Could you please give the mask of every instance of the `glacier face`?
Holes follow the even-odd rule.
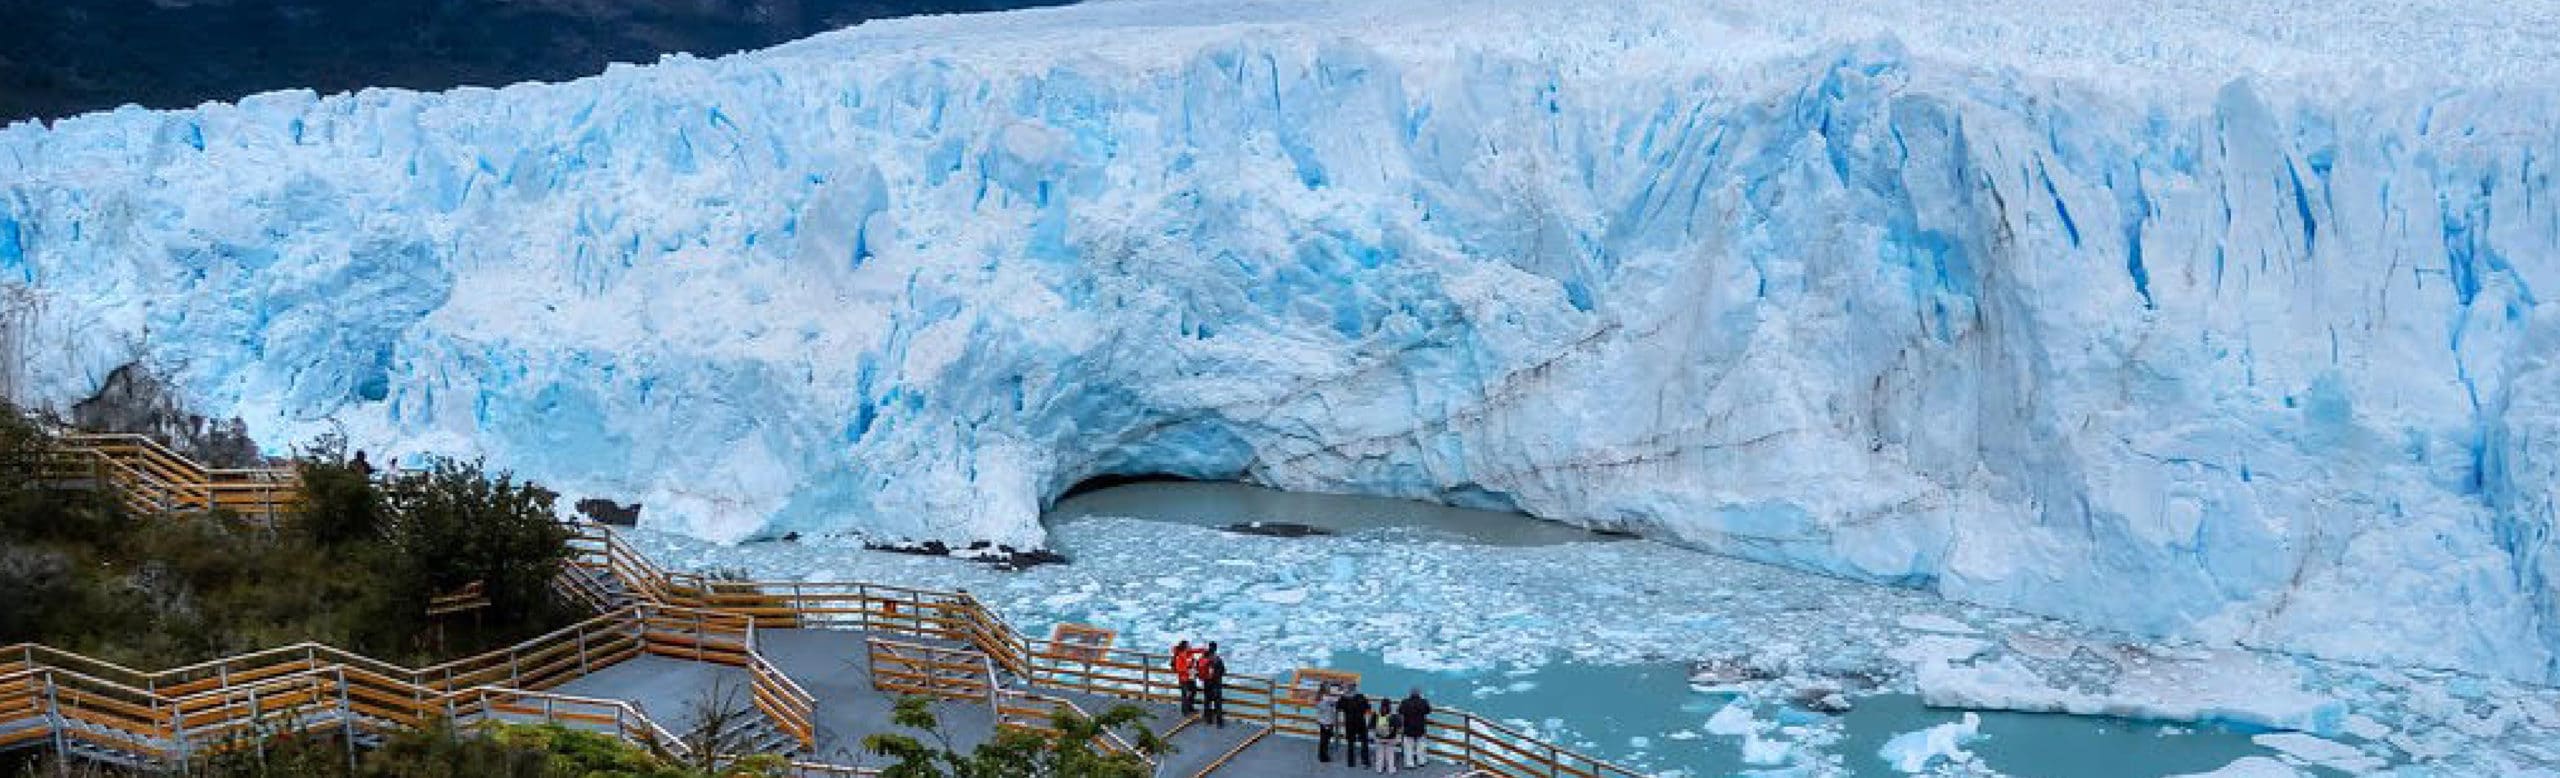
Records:
[[[2542,73],[2456,55],[2367,72],[2289,48],[2225,74],[2188,39],[2077,56],[2069,24],[2004,63],[2000,35],[1968,43],[1962,8],[1899,39],[1802,24],[1767,2],[1755,14],[1493,5],[1458,13],[1392,5],[1107,3],[1052,11],[871,25],[717,62],[679,58],[572,83],[444,93],[270,94],[183,112],[122,111],[0,130],[0,268],[11,395],[58,406],[88,395],[119,364],[149,364],[207,412],[241,416],[270,445],[336,430],[375,450],[475,455],[578,494],[639,499],[655,519],[716,540],[821,529],[1038,546],[1041,503],[1093,474],[1154,472],[1518,508],[1561,521],[1629,527],[1717,551],[2130,629],[2326,655],[2560,680],[2554,487],[2560,482],[2560,317],[2534,291],[2558,288],[2560,116]]]

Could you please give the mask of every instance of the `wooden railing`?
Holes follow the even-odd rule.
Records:
[[[803,751],[815,750],[817,698],[760,654],[751,651],[747,655],[754,703],[780,731],[798,743]]]
[[[996,725],[1001,728],[1009,728],[1046,735],[1055,735],[1054,718],[1063,711],[1088,720],[1094,717],[1072,701],[1064,698],[1016,689],[1000,688],[996,702]],[[1115,731],[1105,729],[1098,734],[1094,744],[1104,753],[1132,755],[1150,767],[1150,774],[1159,763],[1157,758],[1139,749]]]
[[[1025,636],[965,591],[941,591],[864,583],[714,581],[698,576],[665,573],[605,527],[584,525],[575,528],[582,554],[575,564],[613,572],[627,589],[687,607],[753,616],[758,625],[853,629],[926,639],[912,642],[875,637],[868,641],[875,682],[885,690],[946,698],[987,701],[1000,685],[978,668],[988,664],[1030,686],[1148,702],[1176,701],[1180,691],[1167,654],[1066,644]],[[1434,712],[1425,745],[1431,754],[1500,778],[1639,778],[1638,771],[1527,736],[1490,719],[1445,706]],[[1267,725],[1275,734],[1312,738],[1317,732],[1311,702],[1290,699],[1276,678],[1232,673],[1223,691],[1230,718]]]
[[[40,475],[47,481],[82,481],[112,487],[115,497],[129,511],[145,515],[175,512],[225,510],[242,515],[270,518],[291,509],[299,494],[298,477],[289,469],[210,469],[142,434],[61,434],[54,449],[37,453]]]
[[[606,614],[502,650],[423,668],[405,668],[313,642],[155,672],[144,672],[31,643],[0,651],[0,726],[16,724],[6,745],[46,739],[74,741],[167,766],[261,733],[336,726],[376,733],[415,727],[438,715],[459,722],[520,719],[539,711],[541,720],[585,725],[654,746],[681,745],[627,703],[541,693],[547,688],[645,653],[749,668],[759,705],[804,748],[813,745],[815,699],[751,649],[752,618],[729,613],[643,605]]]
[[[866,640],[868,669],[874,688],[901,696],[918,696],[971,701],[995,705],[998,686],[994,668],[984,653],[974,649],[931,645],[874,637]]]

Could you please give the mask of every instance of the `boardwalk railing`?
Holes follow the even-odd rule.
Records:
[[[131,434],[74,434],[61,435],[55,448],[41,453],[41,475],[48,481],[79,481],[110,486],[125,508],[141,515],[193,511],[227,510],[242,515],[270,518],[290,510],[299,495],[298,479],[291,469],[223,469],[206,467],[147,436]]]
[[[903,696],[917,696],[981,702],[996,707],[998,686],[993,665],[984,653],[973,649],[948,647],[873,637],[866,640],[868,668],[875,689]]]
[[[1035,687],[1152,702],[1178,700],[1180,690],[1167,654],[1066,644],[1025,636],[966,591],[941,591],[855,582],[832,583],[721,581],[664,572],[603,526],[576,526],[581,555],[572,563],[619,577],[624,588],[687,607],[752,616],[758,625],[856,629],[969,646],[972,650],[874,637],[869,642],[875,681],[885,690],[955,699],[987,700],[999,683],[983,678],[982,662]],[[1425,744],[1431,754],[1500,778],[1637,778],[1644,773],[1525,735],[1496,721],[1445,706],[1435,711]],[[1231,718],[1265,723],[1277,734],[1313,738],[1317,732],[1311,702],[1289,698],[1282,683],[1268,677],[1234,673],[1224,689]]]
[[[405,668],[313,642],[155,672],[144,672],[31,643],[0,650],[0,746],[51,739],[56,746],[76,743],[141,764],[174,765],[265,732],[343,727],[350,736],[416,727],[438,715],[459,722],[534,718],[606,731],[654,746],[681,745],[629,705],[544,694],[542,690],[645,653],[749,668],[760,708],[805,748],[814,746],[814,698],[751,650],[751,618],[728,613],[645,605],[625,608],[498,651],[422,668]]]
[[[1039,693],[1007,688],[1000,690],[996,704],[997,726],[1053,736],[1058,733],[1053,725],[1055,716],[1062,712],[1089,719],[1094,717],[1071,700]],[[1149,766],[1151,774],[1159,764],[1158,759],[1140,750],[1115,731],[1103,729],[1095,740],[1095,745],[1105,753],[1132,755]]]

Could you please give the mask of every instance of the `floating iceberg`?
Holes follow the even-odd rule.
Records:
[[[1040,506],[1086,477],[1148,472],[1519,509],[1564,522],[1632,528],[1695,547],[2150,633],[2551,681],[2560,634],[2552,490],[2560,476],[2560,315],[2537,300],[2559,286],[2559,48],[2526,6],[2282,3],[2124,17],[2114,6],[1921,2],[1882,8],[1769,0],[1728,4],[1103,2],[1062,9],[878,23],[714,62],[678,57],[571,83],[443,92],[273,93],[186,111],[125,110],[0,130],[0,389],[54,406],[84,398],[118,365],[147,364],[206,413],[241,416],[270,445],[335,431],[375,451],[477,455],[566,491],[644,502],[649,521],[719,541],[813,531],[1040,546]]]

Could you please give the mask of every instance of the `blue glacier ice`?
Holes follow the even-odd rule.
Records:
[[[272,446],[335,431],[379,452],[477,455],[566,491],[643,501],[653,521],[717,541],[808,530],[1039,545],[1041,504],[1094,474],[1151,472],[1512,508],[1560,521],[1631,528],[1700,548],[2126,629],[2322,655],[2560,681],[2560,507],[2560,315],[2537,299],[2560,288],[2560,64],[2532,3],[2456,12],[2437,3],[2274,3],[2238,12],[2176,3],[2131,22],[2099,4],[1914,3],[1856,11],[1821,3],[1201,3],[1146,1],[872,24],[718,61],[678,57],[570,83],[445,92],[271,93],[185,111],[120,110],[0,132],[0,389],[54,407],[88,396],[117,365],[148,364],[204,412],[240,416]]]

